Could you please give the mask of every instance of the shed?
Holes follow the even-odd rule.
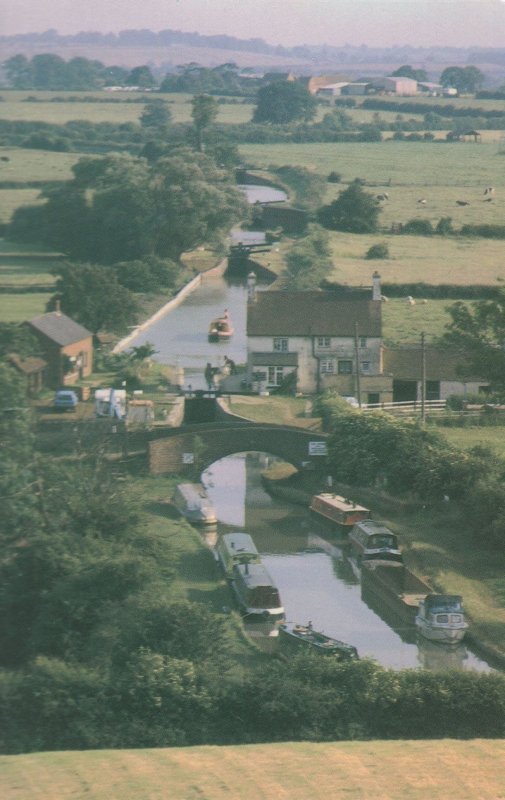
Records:
[[[77,380],[91,374],[93,363],[93,336],[91,332],[60,311],[56,310],[31,319],[26,324],[39,340],[41,349],[47,364],[46,380],[49,386],[56,388],[62,385],[68,385],[73,383]]]

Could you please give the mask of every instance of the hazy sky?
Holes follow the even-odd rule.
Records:
[[[128,28],[160,30],[165,28],[209,34],[226,34],[244,38],[261,38],[272,44],[294,45],[303,43],[341,45],[347,43],[355,45],[388,46],[395,44],[473,46],[505,47],[505,0],[0,0],[0,34],[40,32],[53,27],[63,34],[87,30],[114,32]]]

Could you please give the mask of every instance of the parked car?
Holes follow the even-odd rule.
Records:
[[[76,393],[71,390],[59,390],[55,393],[53,405],[56,411],[75,410],[78,404],[78,398]]]

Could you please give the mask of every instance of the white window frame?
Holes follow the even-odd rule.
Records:
[[[361,362],[361,371],[364,373],[368,373],[370,370],[370,362],[368,361],[365,361]]]
[[[267,380],[269,386],[280,386],[285,376],[284,371],[284,367],[280,366],[268,366],[268,382]]]
[[[329,358],[325,359],[320,359],[320,370],[321,374],[331,374],[331,375],[335,374],[335,360]]]
[[[359,338],[359,347],[362,348],[366,348],[367,346],[367,337],[361,336]]]
[[[329,349],[331,346],[331,337],[323,336],[319,336],[321,337],[317,337],[317,347],[320,349]]]
[[[289,341],[287,337],[273,337],[273,352],[289,352]]]

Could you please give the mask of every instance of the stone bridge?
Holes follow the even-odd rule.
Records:
[[[151,474],[167,474],[194,475],[195,467],[202,472],[215,461],[238,452],[253,451],[267,452],[280,458],[298,468],[304,467],[323,468],[326,461],[325,454],[328,435],[295,427],[249,422],[216,422],[188,425],[174,429],[165,429],[162,437],[158,435],[149,442],[149,463]]]

